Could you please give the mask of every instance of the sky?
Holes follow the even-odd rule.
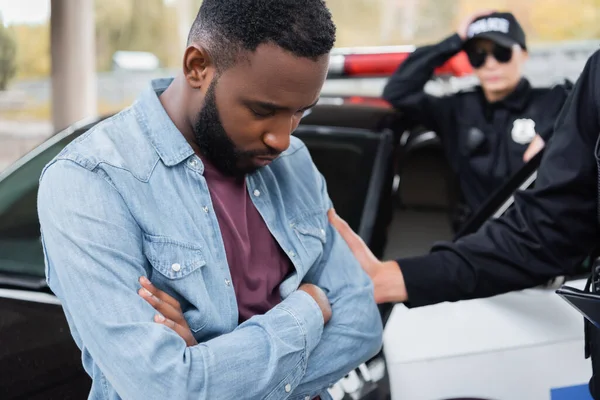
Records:
[[[2,16],[5,25],[20,24],[37,24],[46,22],[49,18],[50,12],[50,0],[0,0],[0,13]],[[164,0],[167,4],[176,1],[174,0]]]
[[[18,1],[12,0],[0,0],[0,15],[1,13],[5,25],[20,24],[26,23],[29,24],[36,24],[43,23],[48,20],[50,12],[50,0],[22,0]]]

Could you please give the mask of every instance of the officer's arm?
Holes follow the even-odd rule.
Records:
[[[554,131],[556,119],[555,117],[559,114],[568,96],[573,89],[573,85],[568,79],[564,83],[555,85],[540,101],[539,112],[543,113],[544,118],[541,118],[541,122],[536,127],[537,134],[547,143],[551,137]]]
[[[517,193],[513,207],[501,218],[487,223],[477,232],[456,242],[436,245],[430,255],[398,260],[404,278],[410,306],[420,306],[439,302],[490,296],[510,291],[536,286],[555,276],[572,273],[584,260],[598,242],[598,178],[595,145],[600,131],[598,94],[600,90],[600,50],[589,59],[579,80],[567,100],[557,120],[555,132],[541,163],[535,189]]]
[[[417,122],[437,131],[447,125],[451,108],[448,103],[449,97],[441,98],[426,94],[423,88],[432,77],[436,68],[442,65],[461,50],[463,42],[458,34],[454,34],[438,44],[418,48],[401,64],[389,80],[384,89],[382,97],[397,109],[414,118]]]

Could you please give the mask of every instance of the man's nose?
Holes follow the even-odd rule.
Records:
[[[265,145],[280,153],[284,151],[289,147],[291,134],[297,125],[294,118],[281,118],[275,121],[268,131],[263,137],[263,141]]]

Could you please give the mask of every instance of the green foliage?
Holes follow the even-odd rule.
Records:
[[[9,82],[14,76],[16,72],[16,41],[13,32],[4,26],[1,17],[0,19],[0,91],[6,89]]]
[[[98,70],[102,71],[110,69],[112,62],[112,55],[117,51],[146,51],[154,53],[160,60],[163,66],[171,66],[177,62],[176,58],[179,54],[178,44],[179,44],[176,13],[174,8],[164,4],[163,0],[96,0],[96,38]]]
[[[17,44],[17,79],[33,79],[50,76],[51,71],[50,44],[50,31],[48,25],[37,25],[33,26],[23,25],[12,26]]]

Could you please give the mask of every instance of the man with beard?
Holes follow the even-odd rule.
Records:
[[[330,398],[325,389],[380,350],[382,330],[371,283],[335,229],[329,225],[326,212],[332,206],[323,180],[304,145],[291,135],[304,112],[316,103],[327,72],[329,53],[335,41],[335,27],[323,0],[205,0],[191,29],[181,71],[174,79],[156,80],[131,107],[100,124],[65,148],[42,172],[38,200],[48,284],[61,301],[74,338],[82,353],[83,365],[93,380],[90,399],[168,399],[292,399]],[[141,287],[155,287],[176,300],[185,319],[177,326],[153,309],[164,300]],[[190,332],[189,342],[177,335],[182,329]]]

